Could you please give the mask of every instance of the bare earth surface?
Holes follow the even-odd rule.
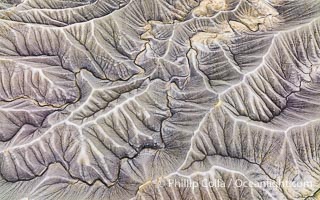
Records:
[[[227,200],[263,200],[320,199],[320,99],[320,0],[0,0],[0,200],[7,200]]]

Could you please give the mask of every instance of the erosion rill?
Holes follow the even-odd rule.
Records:
[[[0,0],[0,200],[221,200],[315,200],[320,198],[320,1],[316,0]]]

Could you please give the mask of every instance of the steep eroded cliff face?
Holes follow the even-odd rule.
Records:
[[[320,2],[315,0],[86,0],[0,0],[0,200],[28,199],[33,200],[125,200],[129,199],[144,200],[252,200],[316,199],[320,196],[320,128]]]

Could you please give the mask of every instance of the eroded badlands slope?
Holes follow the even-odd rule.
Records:
[[[320,174],[320,2],[315,0],[88,0],[0,0],[0,200],[32,199],[36,200],[51,199],[106,199],[110,200],[143,199],[183,200],[214,199],[218,200],[277,199],[319,199]],[[204,187],[203,181],[225,183],[225,187]],[[173,180],[180,183],[187,182],[199,183],[199,187],[187,187],[172,184]],[[238,186],[239,182],[250,183],[250,187],[246,184]]]

